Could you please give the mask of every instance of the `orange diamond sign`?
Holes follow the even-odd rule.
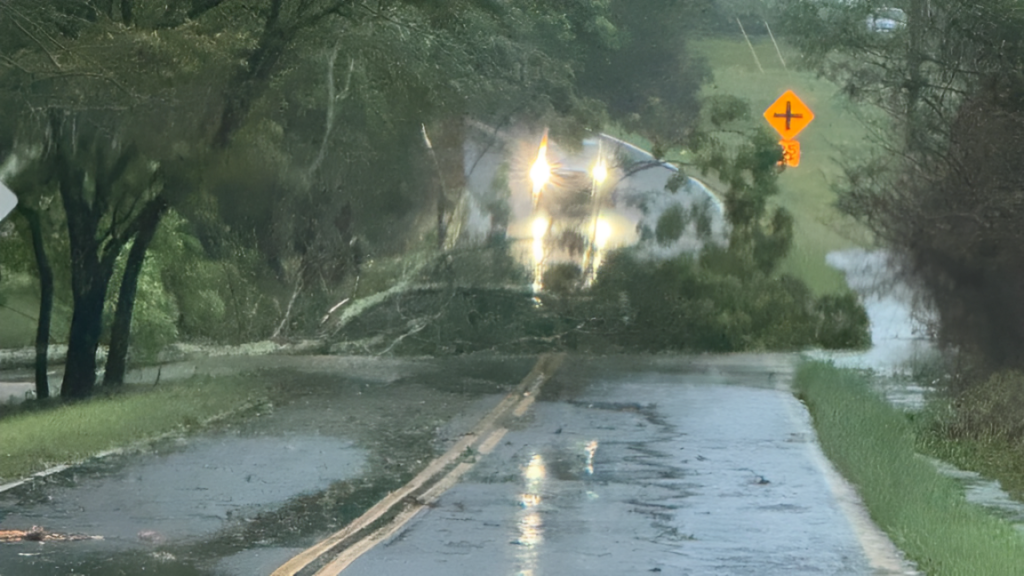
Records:
[[[814,113],[790,90],[788,90],[765,111],[764,116],[769,123],[777,130],[784,140],[794,139],[814,118]]]

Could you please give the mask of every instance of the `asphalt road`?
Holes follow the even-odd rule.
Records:
[[[894,548],[869,522],[820,452],[805,409],[788,390],[793,358],[785,356],[731,356],[694,359],[593,359],[569,361],[546,386],[542,398],[500,444],[433,505],[422,510],[404,528],[369,551],[343,571],[348,576],[487,574],[518,576],[585,574],[767,575],[876,574],[908,573]]]
[[[715,575],[868,575],[908,573],[890,542],[871,525],[853,494],[821,454],[806,411],[787,388],[795,358],[788,355],[734,355],[726,356],[627,356],[566,359],[533,395],[520,392],[535,358],[485,358],[398,360],[319,357],[262,358],[283,393],[271,412],[196,436],[168,441],[146,451],[93,462],[0,494],[0,530],[40,525],[52,531],[104,537],[98,541],[0,544],[0,576],[155,574],[166,576],[259,576],[268,574],[346,524],[351,504],[345,490],[378,495],[357,505],[363,511],[388,492],[374,492],[373,485],[405,466],[427,467],[419,449],[406,450],[406,443],[432,439],[437,452],[466,453],[458,445],[510,399],[516,408],[478,437],[485,443],[501,438],[461,465],[465,472],[423,506],[404,509],[410,519],[345,567],[343,574],[376,576],[640,574]],[[337,547],[299,573],[306,576],[334,562]]]

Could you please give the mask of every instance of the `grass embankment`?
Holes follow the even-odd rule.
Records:
[[[0,287],[3,291],[0,295],[0,349],[25,347],[33,345],[39,304],[38,287],[26,276],[17,276],[6,273],[3,283]]]
[[[779,177],[780,194],[773,200],[791,212],[795,219],[795,235],[792,250],[780,267],[780,272],[791,274],[805,281],[816,295],[847,291],[843,274],[827,265],[824,257],[831,251],[868,246],[871,238],[859,224],[839,213],[834,206],[836,195],[832,187],[842,179],[841,159],[859,154],[871,145],[859,116],[873,111],[852,105],[831,81],[818,78],[813,72],[795,70],[800,55],[782,43],[780,48],[787,67],[783,66],[773,44],[768,37],[751,39],[764,73],[758,68],[742,35],[709,37],[693,41],[690,46],[708,61],[715,79],[704,88],[704,96],[728,95],[747,99],[751,108],[750,126],[768,126],[762,117],[763,111],[788,89],[793,89],[815,114],[815,120],[798,136],[802,154],[800,167],[786,169]],[[650,143],[635,135],[613,133],[649,151]],[[684,157],[674,156],[670,160],[678,160]]]
[[[867,376],[856,371],[839,369],[827,363],[807,361],[798,368],[794,381],[795,391],[808,407],[824,452],[846,478],[856,486],[873,519],[914,562],[929,575],[995,576],[1020,574],[1024,555],[1024,537],[1006,522],[991,516],[982,509],[966,501],[961,487],[955,480],[943,475],[930,463],[917,455],[915,427],[908,417],[869,389]]]
[[[833,293],[847,290],[843,274],[824,263],[826,254],[833,251],[868,245],[870,239],[865,230],[851,219],[840,214],[834,206],[836,198],[833,186],[841,181],[843,173],[840,162],[842,158],[857,154],[871,145],[859,116],[871,112],[852,105],[833,82],[819,78],[813,72],[794,70],[800,55],[782,43],[780,47],[786,68],[782,63],[770,38],[751,39],[764,72],[758,69],[748,46],[741,36],[706,38],[693,43],[695,50],[707,58],[714,75],[714,81],[704,89],[704,95],[731,95],[746,99],[750,103],[752,124],[766,126],[762,112],[788,89],[793,90],[815,114],[815,119],[797,138],[802,146],[800,167],[786,169],[779,177],[780,194],[774,200],[795,216],[794,246],[779,270],[804,280],[816,294]]]
[[[0,419],[0,482],[12,481],[55,465],[82,461],[102,451],[134,444],[175,432],[184,432],[203,425],[212,419],[263,402],[268,392],[266,385],[239,377],[196,378],[186,382],[153,386],[126,387],[124,391],[79,402],[63,402],[59,400],[24,405],[13,409],[3,408],[14,411]]]

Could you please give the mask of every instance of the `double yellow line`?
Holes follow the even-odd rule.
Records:
[[[314,576],[336,576],[364,553],[399,530],[424,508],[432,503],[455,484],[473,466],[473,462],[456,462],[468,449],[485,456],[494,449],[509,430],[497,424],[508,415],[519,418],[532,406],[542,385],[556,372],[564,359],[564,354],[542,356],[527,376],[492,410],[469,432],[456,442],[450,449],[427,465],[416,477],[400,488],[390,493],[383,499],[345,527],[297,555],[273,572],[270,576],[294,576],[300,571],[363,531],[401,503],[407,505],[394,518],[377,530],[344,547],[336,557],[316,572]]]

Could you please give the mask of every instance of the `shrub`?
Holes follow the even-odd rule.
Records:
[[[944,423],[947,433],[953,438],[968,438],[980,440],[997,439],[1016,441],[1024,439],[1024,373],[1010,370],[996,373],[984,380],[966,389],[955,397],[948,418]]]
[[[821,347],[828,349],[855,348],[861,349],[869,347],[871,343],[869,328],[870,322],[866,311],[855,294],[849,292],[839,295],[825,295],[818,299],[815,308],[817,319],[816,340]]]
[[[542,284],[547,291],[557,295],[564,296],[573,292],[578,288],[582,275],[582,271],[578,265],[574,263],[559,263],[552,266],[545,271],[542,276]]]

